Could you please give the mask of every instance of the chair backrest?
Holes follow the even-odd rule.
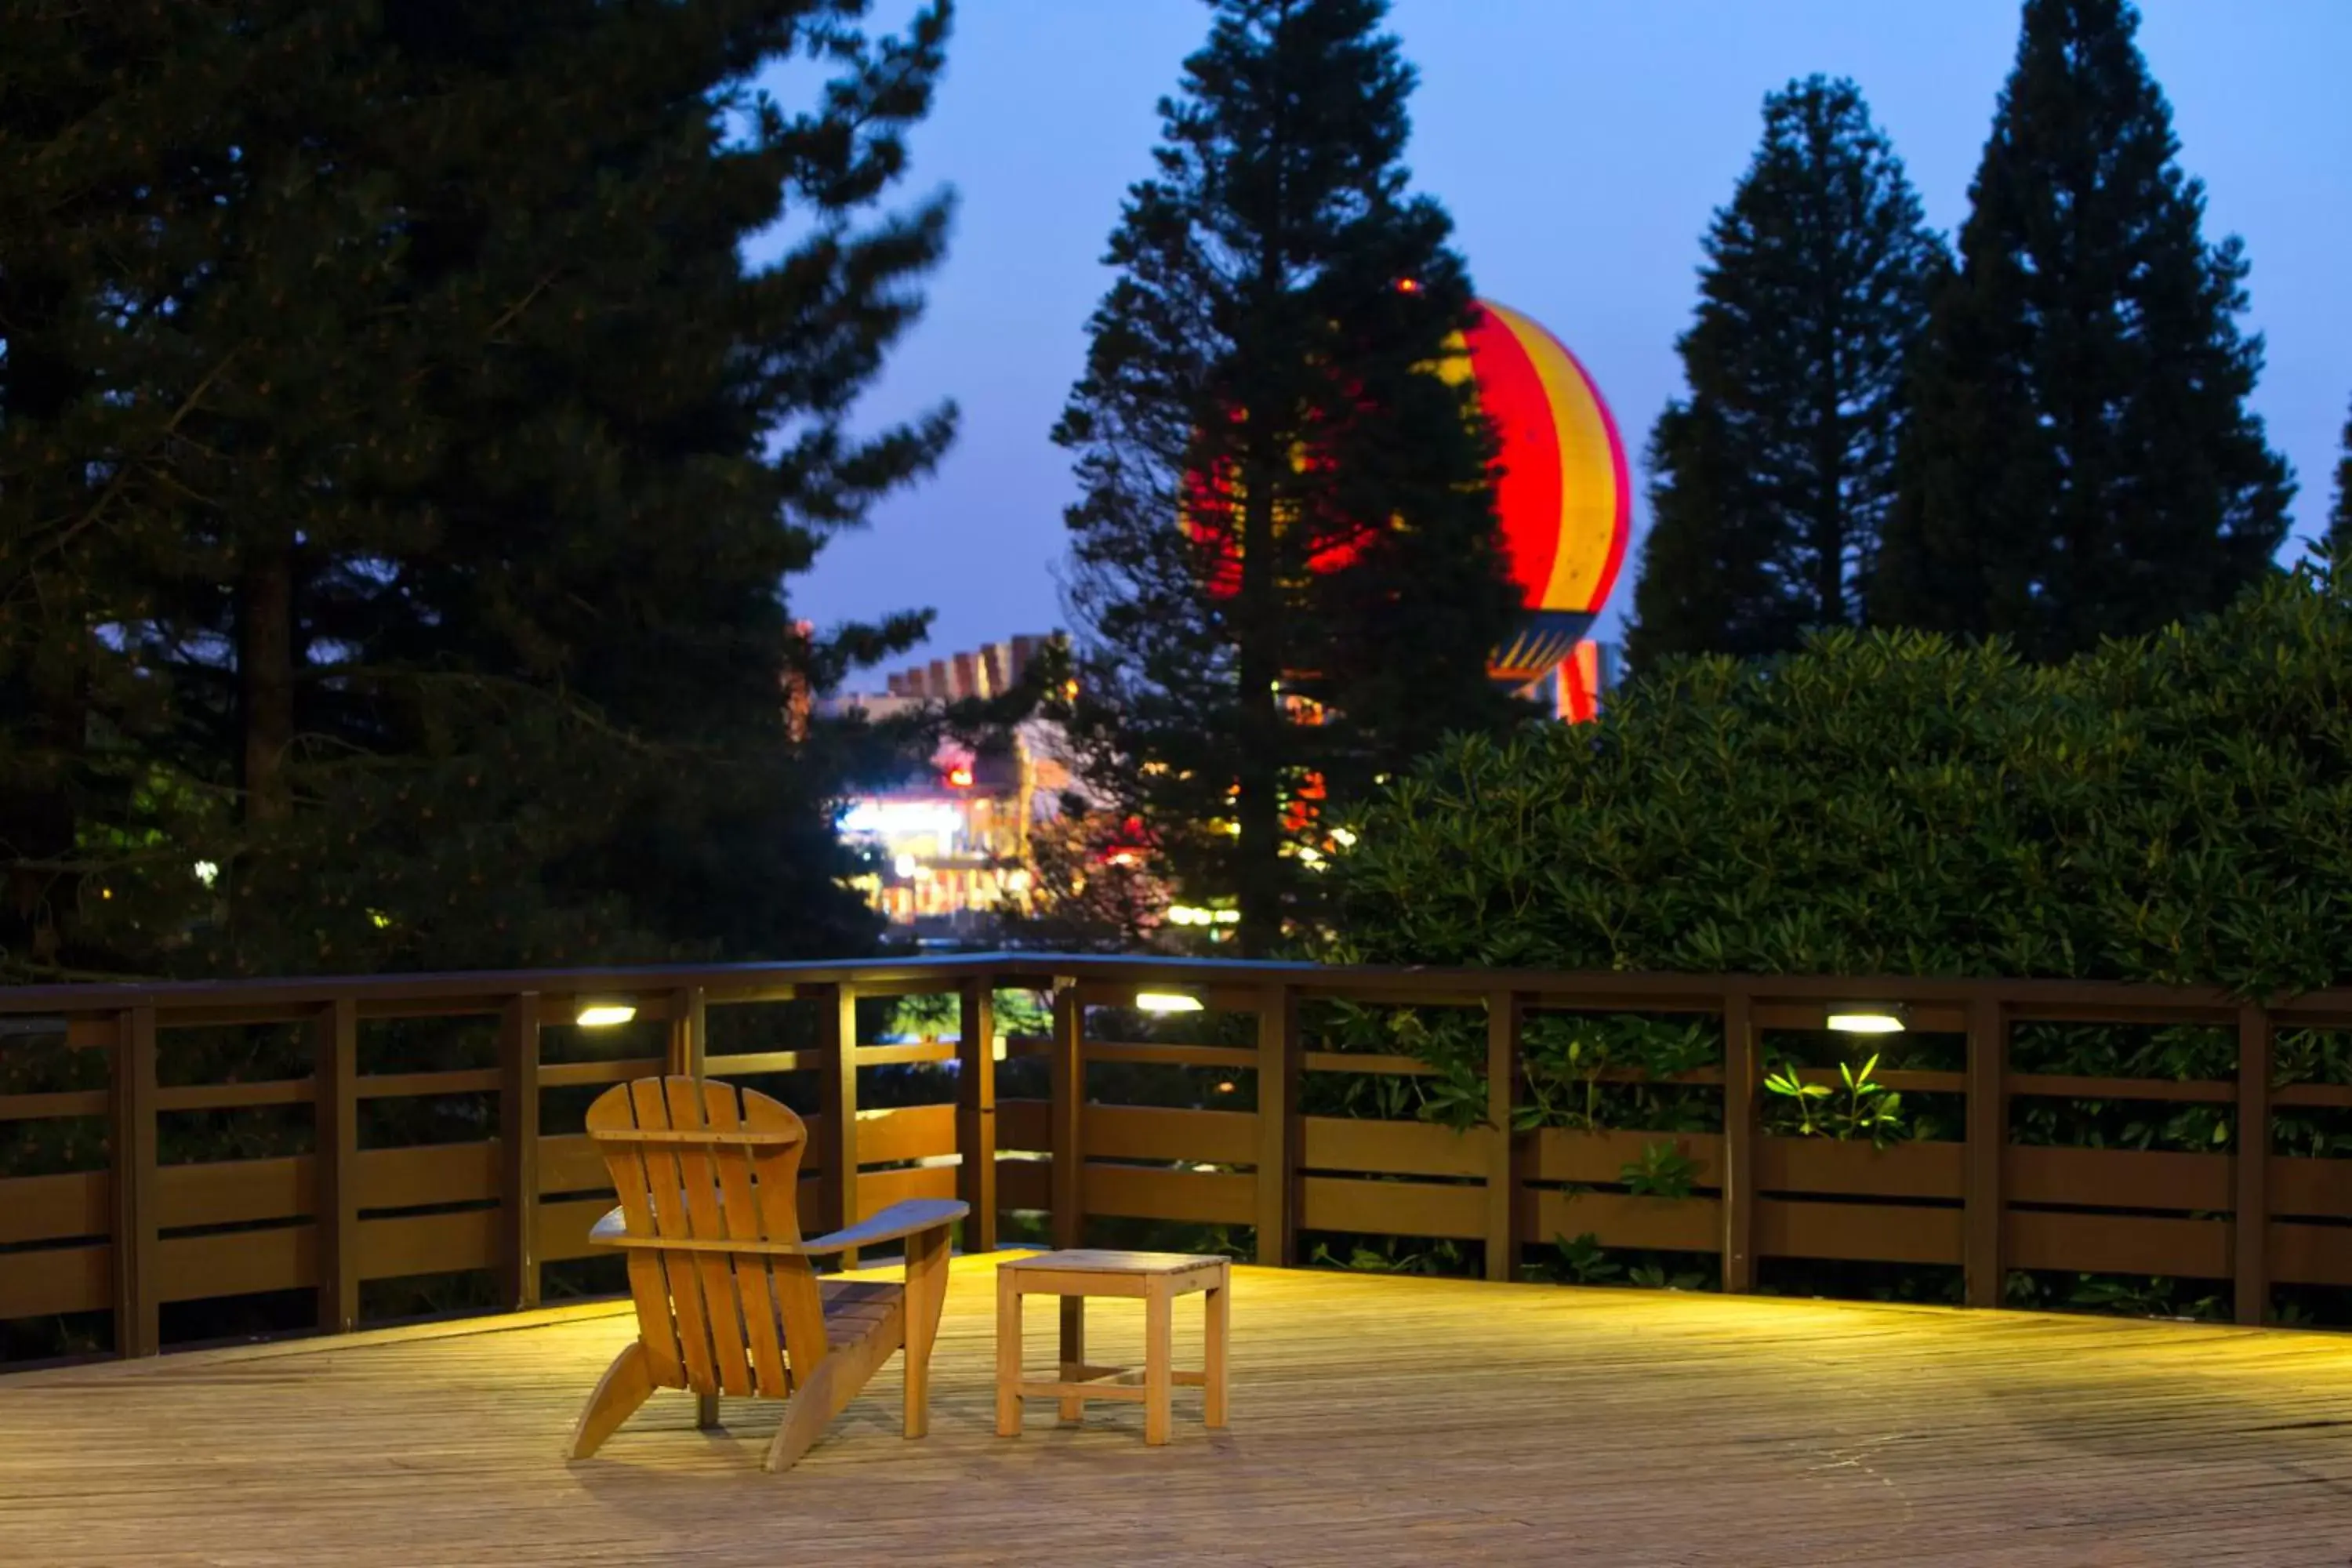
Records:
[[[711,1243],[798,1243],[798,1171],[806,1143],[806,1127],[793,1111],[768,1095],[712,1080],[674,1076],[648,1078],[613,1087],[587,1111],[586,1130],[606,1159],[629,1239],[695,1244],[627,1247],[630,1286],[654,1383],[706,1394],[786,1395],[827,1353],[822,1301],[813,1269],[804,1256],[730,1248]]]

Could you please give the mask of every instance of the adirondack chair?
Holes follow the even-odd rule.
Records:
[[[928,1422],[928,1364],[948,1284],[948,1227],[969,1205],[948,1200],[907,1200],[835,1233],[803,1241],[797,1220],[797,1181],[807,1133],[800,1117],[770,1096],[724,1083],[674,1076],[619,1084],[598,1098],[586,1114],[587,1133],[604,1154],[620,1204],[592,1229],[591,1241],[625,1249],[639,1335],[608,1367],[580,1417],[570,1449],[574,1459],[589,1457],[658,1388],[788,1399],[783,1421],[763,1460],[767,1471],[787,1469],[799,1459],[893,1352],[904,1349],[904,1436],[923,1436]],[[905,1283],[816,1277],[810,1259],[902,1238],[906,1245]]]

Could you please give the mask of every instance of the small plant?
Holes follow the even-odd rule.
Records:
[[[2120,1279],[2084,1275],[2069,1299],[2072,1304],[2122,1315],[2216,1321],[2223,1315],[2219,1296],[2183,1300],[2178,1280],[2150,1277],[2143,1283],[2136,1279]]]
[[[1623,1266],[1609,1258],[1594,1233],[1585,1232],[1573,1238],[1556,1236],[1555,1240],[1564,1271],[1573,1283],[1587,1285],[1611,1283],[1624,1272]]]
[[[1699,1271],[1677,1271],[1670,1276],[1661,1265],[1649,1264],[1633,1267],[1628,1273],[1629,1283],[1641,1288],[1676,1290],[1702,1289],[1706,1283],[1706,1277]]]
[[[1840,1064],[1841,1089],[1804,1081],[1798,1068],[1785,1064],[1765,1079],[1766,1091],[1786,1103],[1780,1116],[1769,1118],[1769,1131],[1802,1137],[1827,1137],[1843,1140],[1867,1137],[1880,1148],[1905,1138],[1901,1096],[1873,1077],[1879,1058],[1874,1053],[1857,1071],[1848,1064]]]
[[[929,993],[905,996],[898,1002],[886,1030],[888,1037],[929,1044],[961,1026],[961,998],[952,993]]]
[[[1633,1194],[1668,1199],[1683,1199],[1690,1197],[1699,1167],[1696,1162],[1683,1154],[1673,1142],[1661,1140],[1645,1144],[1639,1158],[1623,1163],[1619,1180]]]
[[[1441,1240],[1423,1249],[1412,1248],[1402,1238],[1387,1237],[1377,1247],[1360,1241],[1354,1243],[1344,1259],[1328,1244],[1318,1243],[1310,1259],[1314,1265],[1365,1273],[1416,1275],[1437,1275],[1461,1272],[1462,1254],[1454,1242]]]

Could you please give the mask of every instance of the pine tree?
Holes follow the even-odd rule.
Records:
[[[2352,552],[2352,413],[2348,413],[2342,436],[2342,452],[2336,469],[2336,494],[2326,533],[2328,542],[2341,552]]]
[[[46,885],[74,932],[43,962],[218,972],[843,951],[872,938],[829,816],[851,769],[886,761],[887,737],[821,724],[795,739],[782,711],[788,677],[820,686],[920,635],[920,616],[799,639],[781,590],[833,533],[933,461],[950,434],[949,412],[866,439],[847,435],[845,412],[919,306],[910,285],[942,251],[945,199],[873,221],[940,70],[945,7],[925,7],[902,38],[865,37],[856,0],[335,7],[246,0],[224,6],[86,7],[11,12],[0,45],[26,107],[68,103],[45,156],[0,163],[0,279],[35,259],[59,274],[76,396],[46,407],[5,391],[0,510],[10,606],[72,581],[91,590],[66,611],[93,664],[117,658],[152,711],[91,712],[84,725],[140,783],[132,806],[75,822],[67,856],[80,883]],[[800,52],[826,58],[832,79],[815,108],[794,113],[748,88],[763,64]],[[801,238],[777,265],[746,269],[741,247],[792,211]],[[74,224],[9,222],[67,193]]]
[[[1853,82],[1811,77],[1766,98],[1763,141],[1728,205],[1717,211],[1706,237],[1697,318],[1677,342],[1690,392],[1662,413],[1649,444],[1652,518],[1626,645],[1637,668],[1671,655],[1710,652],[1755,657],[1795,648],[1806,629],[1859,623],[1861,591],[1893,493],[1904,362],[1924,322],[1927,289],[1945,258],[1906,175]]]
[[[1235,898],[1241,951],[1264,955],[1311,909],[1313,867],[1328,847],[1327,814],[1452,730],[1493,721],[1508,708],[1484,682],[1484,661],[1515,609],[1501,567],[1491,486],[1495,445],[1464,381],[1446,374],[1450,341],[1471,319],[1471,289],[1440,205],[1406,191],[1407,99],[1415,79],[1381,25],[1384,0],[1218,0],[1209,42],[1186,62],[1181,94],[1164,101],[1157,176],[1132,187],[1107,258],[1121,275],[1092,317],[1089,357],[1055,435],[1074,454],[1083,498],[1072,508],[1071,612],[1081,631],[1079,733],[1091,780],[1112,804],[1142,818],[1177,885],[1194,901]]]
[[[2027,0],[2018,56],[1974,183],[1955,277],[1937,292],[1916,363],[1898,505],[1888,522],[1868,608],[1872,621],[1965,634],[2006,634],[2029,657],[2046,660],[2218,607],[2264,573],[2285,533],[2292,481],[2246,404],[2262,363],[2261,340],[2240,335],[2248,267],[2238,240],[2203,241],[2204,190],[2179,170],[2169,110],[2135,42],[2137,14],[2121,0]]]

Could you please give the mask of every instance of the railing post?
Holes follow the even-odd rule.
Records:
[[[1749,995],[1743,990],[1730,990],[1724,996],[1725,1063],[1724,1068],[1722,1207],[1723,1235],[1721,1252],[1722,1289],[1728,1293],[1752,1290],[1755,1281],[1755,1146],[1759,1134],[1758,1043],[1752,1019]]]
[[[313,1022],[315,1100],[314,1164],[319,1322],[322,1331],[331,1333],[352,1332],[359,1322],[359,1200],[357,1158],[358,1075],[355,1002],[348,996],[335,998],[320,1011]]]
[[[1255,1184],[1255,1259],[1262,1266],[1288,1266],[1296,1262],[1297,1182],[1299,1151],[1297,1097],[1299,1053],[1297,996],[1287,985],[1268,986],[1259,1004],[1257,1042],[1258,1065],[1257,1089],[1258,1142]]]
[[[539,1184],[541,1021],[538,993],[523,993],[509,999],[504,1013],[500,1035],[499,1153],[505,1238],[502,1296],[512,1310],[537,1308],[541,1298],[539,1250]]]
[[[157,1224],[157,1046],[155,1012],[151,1005],[128,1008],[117,1015],[110,1103],[114,1338],[118,1356],[154,1355],[160,1348],[160,1289]]]
[[[707,1051],[707,1004],[704,987],[684,987],[672,996],[665,1071],[671,1075],[699,1079],[705,1077]]]
[[[835,1230],[856,1224],[861,1217],[858,1190],[858,1110],[856,989],[845,984],[834,987],[823,1018],[819,1108],[829,1133],[820,1191],[824,1229]],[[855,1250],[841,1255],[840,1267],[846,1269],[857,1267]]]
[[[1513,1130],[1513,1108],[1519,1058],[1519,1035],[1526,1000],[1518,994],[1499,991],[1487,996],[1486,1116],[1492,1131],[1486,1180],[1485,1270],[1487,1280],[1507,1281],[1517,1279],[1520,1257],[1521,1169],[1518,1156],[1519,1142]]]
[[[2271,1148],[2270,1097],[2273,1065],[2273,1022],[2266,1008],[2249,1005],[2239,1012],[2239,1068],[2235,1146],[2235,1196],[2232,1230],[2235,1281],[2235,1320],[2242,1324],[2260,1325],[2268,1319],[2270,1289],[2267,1250],[2270,1208],[2267,1180]]]
[[[1970,1308],[1996,1308],[2003,1302],[2005,1290],[2003,1170],[2008,1132],[2007,1060],[2007,1022],[2002,1004],[1993,995],[1980,994],[1970,999],[1967,1014],[1967,1033],[1963,1243],[1964,1300]]]
[[[961,1158],[957,1180],[958,1196],[970,1206],[963,1240],[967,1253],[993,1251],[998,1240],[996,1098],[992,978],[982,976],[965,980],[961,987],[956,1121],[956,1141]]]
[[[1053,1238],[1057,1248],[1081,1247],[1084,1231],[1084,1142],[1086,1082],[1083,1055],[1084,1015],[1075,979],[1056,977],[1053,1001],[1053,1037],[1049,1062],[1049,1111]]]

